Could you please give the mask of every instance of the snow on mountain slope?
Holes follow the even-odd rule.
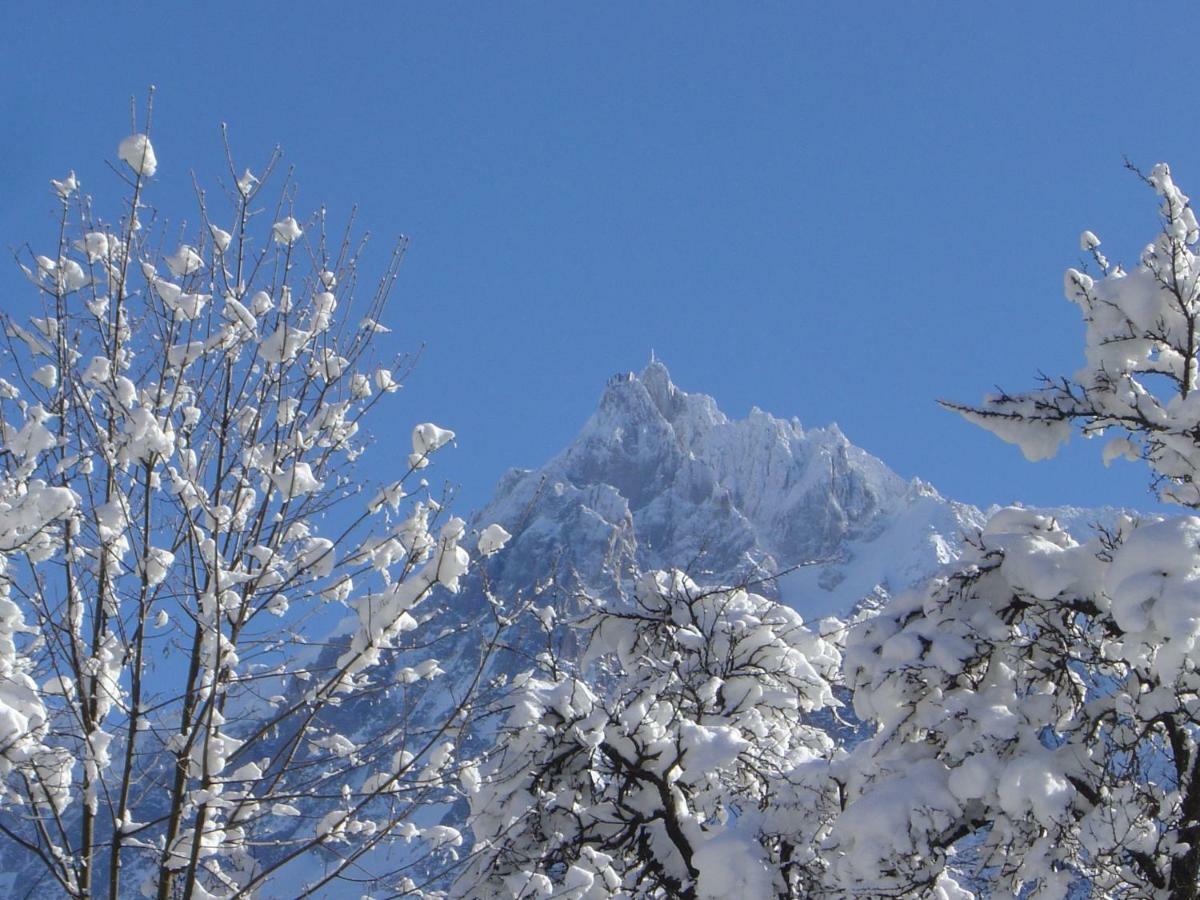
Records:
[[[850,443],[836,426],[805,430],[797,420],[781,420],[755,408],[746,419],[730,420],[707,395],[686,393],[674,385],[664,364],[652,360],[640,375],[626,374],[610,378],[597,408],[570,446],[538,470],[511,470],[500,481],[493,501],[475,516],[480,525],[497,521],[515,536],[492,566],[493,583],[502,590],[523,588],[552,574],[572,576],[601,594],[616,587],[627,568],[683,567],[700,583],[763,579],[802,566],[757,589],[785,601],[809,618],[846,613],[877,586],[893,592],[919,582],[956,555],[963,533],[981,525],[985,516],[974,507],[946,500],[924,481],[902,479],[878,459]]]

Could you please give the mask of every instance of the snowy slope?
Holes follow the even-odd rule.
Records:
[[[878,586],[892,593],[922,580],[956,555],[963,533],[983,524],[983,514],[973,507],[945,499],[924,481],[902,479],[880,460],[850,443],[836,425],[812,430],[754,409],[746,419],[729,419],[709,396],[680,391],[661,362],[652,361],[640,375],[624,374],[611,378],[595,411],[570,446],[537,470],[511,470],[499,483],[493,501],[476,515],[476,523],[500,522],[515,537],[493,564],[491,575],[500,592],[520,589],[551,575],[575,577],[594,591],[612,591],[631,564],[640,568],[681,567],[701,583],[761,579],[805,564],[758,589],[787,603],[809,618],[845,613]]]

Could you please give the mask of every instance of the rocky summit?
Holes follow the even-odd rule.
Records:
[[[793,606],[807,618],[848,614],[863,598],[910,587],[956,556],[963,536],[983,523],[984,515],[975,507],[943,498],[928,482],[902,479],[883,462],[850,442],[836,425],[809,429],[754,408],[746,419],[729,419],[710,396],[679,390],[662,363],[654,359],[641,373],[612,376],[594,412],[570,446],[537,470],[510,470],[499,482],[493,500],[474,517],[479,527],[497,521],[514,537],[490,567],[495,593],[503,597],[555,576],[601,594],[620,588],[631,569],[682,568],[700,583],[755,583],[757,591]]]

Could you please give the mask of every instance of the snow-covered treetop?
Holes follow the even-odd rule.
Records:
[[[158,159],[147,128],[120,141],[117,152],[128,191],[124,215],[108,221],[92,205],[74,172],[52,183],[61,214],[55,245],[20,258],[41,307],[28,321],[0,316],[6,343],[0,402],[0,825],[67,896],[126,896],[131,871],[150,896],[200,898],[254,892],[278,871],[318,847],[340,844],[340,856],[318,879],[328,881],[392,837],[427,837],[427,853],[451,853],[457,838],[440,826],[425,833],[410,821],[419,805],[452,791],[458,749],[444,732],[465,726],[471,715],[471,679],[437,694],[445,719],[417,735],[389,717],[365,717],[345,733],[330,711],[392,690],[375,680],[391,655],[410,650],[412,678],[395,688],[414,698],[438,675],[435,594],[454,594],[472,565],[468,545],[494,555],[509,538],[501,527],[473,538],[416,476],[455,435],[432,422],[414,425],[411,455],[380,485],[367,484],[355,469],[367,446],[363,425],[379,404],[396,397],[403,359],[380,356],[377,342],[404,247],[398,244],[373,291],[358,284],[359,243],[328,240],[324,215],[300,211],[290,186],[266,196],[277,156],[258,172],[230,170],[226,192],[197,190],[196,221],[189,231],[150,206],[153,178],[182,168]],[[324,658],[311,645],[339,618],[350,618],[351,631]],[[481,661],[494,646],[497,627],[477,639]]]
[[[800,838],[774,809],[782,798],[795,800],[794,772],[815,760],[824,760],[836,752],[826,733],[808,723],[810,714],[837,706],[832,684],[841,658],[836,647],[805,626],[796,612],[742,588],[701,588],[677,570],[644,574],[628,604],[599,604],[589,620],[588,651],[579,662],[544,653],[540,668],[517,678],[498,746],[468,786],[476,845],[475,856],[459,878],[453,895],[474,898],[600,898],[665,896],[711,900],[742,890],[747,897],[774,897],[796,878],[793,865],[806,851],[792,848]]]
[[[1057,900],[1082,895],[1193,900],[1200,877],[1200,683],[1195,662],[1200,640],[1200,518],[1123,517],[1074,536],[1052,515],[1010,507],[997,511],[969,542],[962,559],[920,589],[901,596],[851,631],[845,651],[845,676],[857,714],[875,730],[835,774],[844,786],[844,809],[832,823],[822,846],[823,880],[848,894],[970,897],[965,884],[986,885],[989,895]],[[1052,455],[1076,426],[1089,436],[1109,434],[1103,458],[1144,459],[1164,499],[1200,509],[1200,401],[1197,394],[1197,317],[1200,313],[1200,231],[1187,199],[1161,163],[1144,179],[1159,195],[1162,229],[1131,273],[1109,263],[1091,231],[1079,239],[1099,271],[1067,270],[1067,297],[1081,309],[1086,325],[1086,363],[1073,377],[1049,380],[1033,393],[991,396],[981,407],[952,407],[1037,459]]]
[[[1200,509],[1199,452],[1195,438],[1200,432],[1200,393],[1196,391],[1200,370],[1200,230],[1188,196],[1177,187],[1166,163],[1160,163],[1142,178],[1159,196],[1161,229],[1143,251],[1132,272],[1112,263],[1099,251],[1100,241],[1090,230],[1081,237],[1081,247],[1092,255],[1095,271],[1068,269],[1065,276],[1065,297],[1080,308],[1086,327],[1084,366],[1072,376],[1045,380],[1040,388],[1029,393],[991,395],[978,407],[946,404],[1011,443],[1017,444],[1030,461],[1052,457],[1076,425],[1087,436],[1108,435],[1103,454],[1106,464],[1117,458],[1144,459],[1150,465],[1161,499]]]

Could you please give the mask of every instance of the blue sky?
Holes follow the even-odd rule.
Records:
[[[93,192],[116,180],[104,165],[128,130],[128,99],[157,84],[154,137],[160,168],[154,196],[166,206],[186,201],[190,168],[211,179],[224,165],[218,123],[227,122],[240,163],[256,168],[278,142],[301,183],[300,208],[327,205],[335,219],[357,203],[382,267],[387,239],[403,231],[412,241],[389,320],[400,348],[427,348],[395,417],[378,424],[379,439],[407,443],[407,424],[430,419],[456,429],[460,442],[436,472],[461,484],[464,507],[481,503],[504,468],[538,465],[569,441],[613,372],[642,368],[653,348],[682,388],[710,393],[734,416],[754,405],[814,426],[833,422],[904,475],[921,475],[947,495],[967,501],[1149,505],[1143,468],[1100,467],[1098,446],[1075,439],[1061,458],[1039,465],[935,406],[938,396],[972,402],[997,384],[1011,390],[1032,386],[1036,372],[1069,374],[1082,362],[1078,314],[1061,296],[1062,270],[1079,262],[1078,234],[1092,228],[1112,258],[1132,261],[1155,228],[1154,197],[1121,167],[1125,155],[1144,167],[1168,160],[1185,190],[1200,191],[1199,145],[1184,35],[1194,33],[1198,17],[1179,4],[1175,16],[1117,4],[514,4],[211,4],[30,10],[6,26],[0,118],[7,144],[0,156],[0,243],[52,239],[54,205],[46,181],[74,168]],[[13,266],[0,280],[9,298],[24,290]]]

